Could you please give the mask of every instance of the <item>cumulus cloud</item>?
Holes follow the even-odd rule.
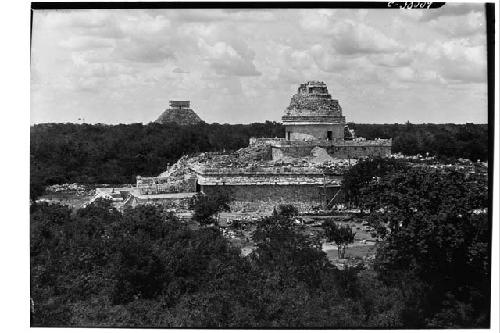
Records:
[[[451,41],[438,45],[433,45],[436,50],[432,53],[437,54],[437,67],[440,71],[443,77],[457,83],[478,83],[486,81],[486,51],[484,47],[478,46],[467,46],[464,40],[459,40],[455,41]]]
[[[137,43],[133,43],[126,41],[118,44],[114,51],[114,53],[117,59],[123,59],[127,61],[143,63],[155,63],[167,61],[167,60],[176,58],[174,51],[170,47],[169,45],[164,45],[157,43],[150,43],[146,42],[141,44]]]
[[[474,99],[480,106],[486,87],[486,58],[484,22],[484,11],[481,6],[447,6],[443,9],[430,11],[310,9],[292,10],[248,10],[244,9],[182,10],[118,10],[38,11],[34,13],[32,54],[32,121],[64,121],[77,114],[92,122],[149,121],[155,118],[173,96],[181,96],[192,101],[201,117],[208,121],[229,122],[279,120],[282,112],[299,83],[309,80],[324,80],[339,99],[349,120],[378,121],[383,117],[397,121],[402,108],[406,113],[404,121],[411,119],[411,112],[420,112],[414,105],[390,99],[386,96],[397,96],[401,90],[411,91],[443,108],[451,106],[436,91],[455,98],[452,105],[458,114],[465,114]],[[471,88],[478,94],[467,99],[456,92],[456,87]]]
[[[446,34],[450,36],[457,37],[471,36],[472,35],[479,34],[484,35],[486,31],[485,24],[485,17],[479,12],[475,11],[471,11],[465,15],[460,16],[460,20],[453,16],[443,16],[439,17],[429,23],[435,28],[435,29]]]
[[[299,50],[287,45],[282,46],[277,46],[275,50],[276,50],[277,59],[278,58],[282,59],[283,65],[291,68],[292,69],[301,71],[309,69],[310,67],[314,65],[314,60],[312,56],[310,51],[306,50]]]
[[[253,54],[239,50],[236,50],[233,46],[223,42],[218,42],[213,45],[209,45],[202,41],[200,44],[200,48],[206,52],[207,56],[205,60],[211,68],[213,68],[217,74],[228,76],[257,76],[262,74],[255,68],[253,61]]]
[[[360,11],[356,13],[356,20],[352,19],[338,19],[342,17],[340,11],[328,11],[324,10],[317,13],[310,14],[305,14],[300,23],[304,28],[326,36],[338,54],[346,55],[350,55],[374,53],[383,53],[396,51],[400,49],[399,43],[379,30],[362,22],[366,16],[366,11]]]
[[[399,82],[406,83],[445,83],[446,81],[438,72],[431,70],[416,68],[405,66],[406,67],[393,68],[393,73]]]
[[[339,54],[352,55],[358,54],[379,53],[384,53],[396,51],[400,49],[400,45],[393,39],[387,36],[374,28],[361,23],[348,20],[336,23],[328,33],[332,39],[332,45]]]
[[[368,56],[347,56],[339,55],[329,49],[322,46],[323,45],[316,44],[311,49],[311,53],[316,64],[322,71],[333,73],[339,73],[348,80],[369,83],[381,82],[384,72],[379,69],[370,59]]]

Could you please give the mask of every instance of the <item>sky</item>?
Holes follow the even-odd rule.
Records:
[[[467,123],[487,123],[486,23],[483,4],[448,4],[442,8],[425,10],[329,9],[248,10],[240,9],[90,10],[35,10],[33,16],[31,58],[30,123],[58,122],[117,123],[147,123],[155,120],[168,106],[169,100],[190,100],[192,109],[207,123],[246,123],[280,120],[299,84],[311,80],[325,81],[333,99],[338,99],[347,121],[362,123]]]

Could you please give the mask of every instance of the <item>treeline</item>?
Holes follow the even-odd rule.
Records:
[[[393,138],[393,144],[392,149],[393,153],[401,153],[405,155],[413,155],[420,154],[424,156],[428,153],[432,156],[436,156],[443,159],[455,159],[462,158],[469,159],[475,162],[477,160],[488,161],[488,124],[413,124],[409,123],[403,124],[360,124],[348,123],[349,127],[355,129],[356,135],[360,137],[364,137],[368,139],[383,138]]]
[[[173,163],[184,154],[191,154],[206,151],[231,151],[247,146],[250,137],[284,137],[284,125],[274,122],[265,122],[246,125],[199,124],[190,126],[164,125],[154,123],[146,124],[111,125],[67,124],[43,124],[31,126],[30,138],[31,184],[49,185],[59,183],[134,183],[137,175],[154,176],[164,171],[167,165]],[[428,153],[445,158],[468,158],[474,160],[480,159],[484,161],[488,159],[488,136],[487,125],[422,124],[390,125],[350,124],[356,131],[358,135],[369,139],[393,137],[393,151],[411,155]]]
[[[42,186],[60,183],[110,183],[114,184],[135,183],[136,175],[155,176],[164,171],[168,164],[175,163],[180,156],[206,151],[231,151],[247,146],[250,137],[282,137],[284,132],[283,126],[275,122],[267,122],[244,125],[199,124],[190,126],[180,126],[173,124],[163,125],[155,123],[143,124],[98,125],[80,124],[43,124],[31,126],[30,135],[30,158],[32,191],[38,193]]]
[[[490,248],[491,226],[483,209],[488,207],[487,177],[480,173],[468,174],[462,171],[414,168],[399,162],[384,166],[384,159],[360,162],[352,170],[363,177],[358,195],[365,206],[367,221],[375,228],[379,241],[373,266],[361,266],[339,270],[329,262],[321,248],[322,236],[312,236],[302,231],[293,221],[296,209],[278,210],[271,216],[258,220],[252,238],[257,246],[249,256],[243,257],[222,234],[218,227],[202,224],[197,227],[189,227],[174,216],[150,205],[127,209],[122,213],[115,210],[109,201],[98,201],[75,212],[65,206],[37,203],[31,205],[31,268],[32,326],[163,327],[220,327],[419,328],[488,328],[490,318]]]

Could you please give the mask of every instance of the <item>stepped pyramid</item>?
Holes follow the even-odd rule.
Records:
[[[170,107],[163,112],[158,118],[155,122],[163,124],[174,123],[181,125],[187,125],[198,124],[204,121],[190,108],[190,101],[170,101],[169,103]]]

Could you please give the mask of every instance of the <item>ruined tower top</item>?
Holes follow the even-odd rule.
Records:
[[[337,100],[333,99],[332,98],[325,83],[320,81],[309,81],[300,85],[296,94],[292,96],[290,104],[285,110],[285,114],[282,118],[284,123],[291,122],[310,121],[335,123],[344,122],[345,119],[342,115],[342,110]]]
[[[306,83],[300,84],[299,88],[298,89],[298,94],[302,94],[319,95],[325,96],[326,98],[331,97],[328,93],[328,91],[327,87],[325,83],[320,81],[309,81]]]

